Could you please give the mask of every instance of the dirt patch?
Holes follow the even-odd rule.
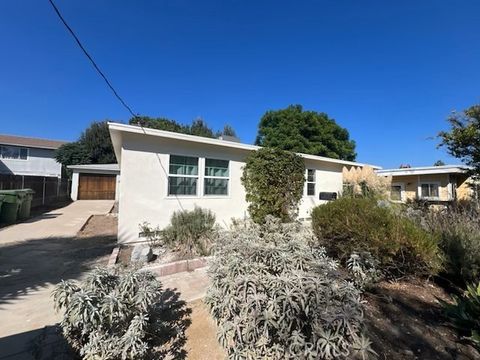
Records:
[[[100,237],[116,237],[117,231],[118,220],[116,216],[109,214],[105,215],[92,215],[77,235],[79,237],[93,237],[91,236]]]
[[[188,304],[191,309],[191,323],[186,332],[187,341],[186,342],[185,348],[187,352],[187,358],[190,360],[222,360],[226,358],[226,354],[217,342],[216,337],[217,328],[205,305],[202,300],[197,300]]]
[[[367,302],[365,312],[368,335],[373,343],[374,350],[379,354],[379,358],[391,360],[402,359],[436,359],[441,360],[462,359],[480,359],[480,354],[469,343],[463,342],[444,316],[438,299],[449,301],[449,297],[442,288],[428,281],[413,280],[408,282],[404,281],[394,283],[382,282],[366,295]]]

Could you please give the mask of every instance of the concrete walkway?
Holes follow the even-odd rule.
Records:
[[[207,266],[190,272],[181,272],[176,274],[159,277],[157,278],[162,284],[164,289],[170,289],[180,293],[180,298],[188,303],[205,297],[206,291],[209,284],[209,279],[207,273]]]
[[[9,243],[37,239],[42,239],[56,237],[74,237],[92,214],[106,214],[112,209],[114,201],[108,200],[84,200],[74,202],[63,208],[54,210],[33,218],[21,223],[9,226],[0,230],[0,246]]]
[[[99,263],[106,263],[107,259],[116,243],[116,233],[78,237],[76,235],[91,215],[108,213],[113,205],[113,201],[77,201],[63,208],[52,211],[31,219],[24,223],[16,224],[0,230],[0,360],[32,359],[28,349],[30,341],[44,332],[44,327],[53,325],[60,320],[60,314],[55,313],[51,293],[55,285],[63,279],[80,279],[86,272]]]

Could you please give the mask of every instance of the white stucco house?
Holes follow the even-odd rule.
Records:
[[[145,221],[154,226],[165,227],[174,211],[185,209],[193,209],[196,205],[214,211],[218,224],[227,226],[233,218],[247,218],[247,203],[245,199],[245,191],[240,180],[245,159],[250,152],[260,148],[256,146],[224,140],[207,138],[109,122],[109,128],[121,175],[118,190],[119,213],[118,218],[118,242],[123,243],[139,240],[139,225]],[[307,180],[299,209],[299,218],[309,218],[312,207],[327,201],[342,191],[342,167],[362,167],[366,164],[310,155],[300,154],[305,160]],[[371,166],[376,169],[380,167]]]

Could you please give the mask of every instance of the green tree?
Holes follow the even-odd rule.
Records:
[[[442,160],[438,160],[432,165],[435,166],[445,166],[445,164]]]
[[[354,161],[356,156],[355,149],[355,142],[350,140],[348,131],[340,126],[326,114],[312,111],[303,111],[302,105],[292,105],[284,109],[272,111],[267,111],[263,116],[260,121],[257,137],[255,143],[261,146],[279,148],[285,150],[340,159]]]
[[[213,130],[209,127],[208,126],[204,120],[200,118],[198,118],[194,120],[190,126],[190,134],[193,135],[204,137],[212,138],[216,138],[217,136]]]
[[[222,134],[223,135],[235,137],[237,137],[235,130],[231,126],[227,124],[226,126],[225,124]]]
[[[291,221],[296,215],[298,204],[302,196],[305,179],[305,171],[304,160],[297,154],[279,149],[273,148],[263,148],[253,152],[247,157],[241,180],[246,190],[246,199],[249,204],[248,209],[251,217],[255,222],[260,223],[264,222],[266,216],[269,215],[279,218],[283,221]]]
[[[466,164],[473,167],[472,173],[478,177],[480,174],[480,104],[471,107],[459,113],[455,112],[448,119],[450,126],[450,130],[440,132],[438,136],[441,140],[440,146],[446,148],[449,154],[459,159]]]
[[[100,122],[93,122],[81,135],[77,141],[65,144],[56,150],[55,155],[56,160],[64,166],[82,164],[99,164],[116,163],[116,159],[113,148],[108,128],[108,125],[106,121]]]

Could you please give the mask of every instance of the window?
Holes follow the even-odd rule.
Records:
[[[315,196],[315,169],[307,169],[307,196]]]
[[[168,186],[168,195],[197,195],[198,169],[198,158],[193,157],[170,155]]]
[[[204,193],[204,195],[228,195],[229,171],[229,160],[224,160],[210,159],[206,158],[205,161]]]
[[[3,159],[16,159],[27,160],[28,156],[28,149],[14,146],[0,146],[0,157]]]
[[[403,190],[401,185],[393,185],[391,186],[390,199],[393,201],[402,201],[402,190]]]
[[[439,196],[439,184],[437,183],[422,183],[421,186],[421,198],[438,198]]]

